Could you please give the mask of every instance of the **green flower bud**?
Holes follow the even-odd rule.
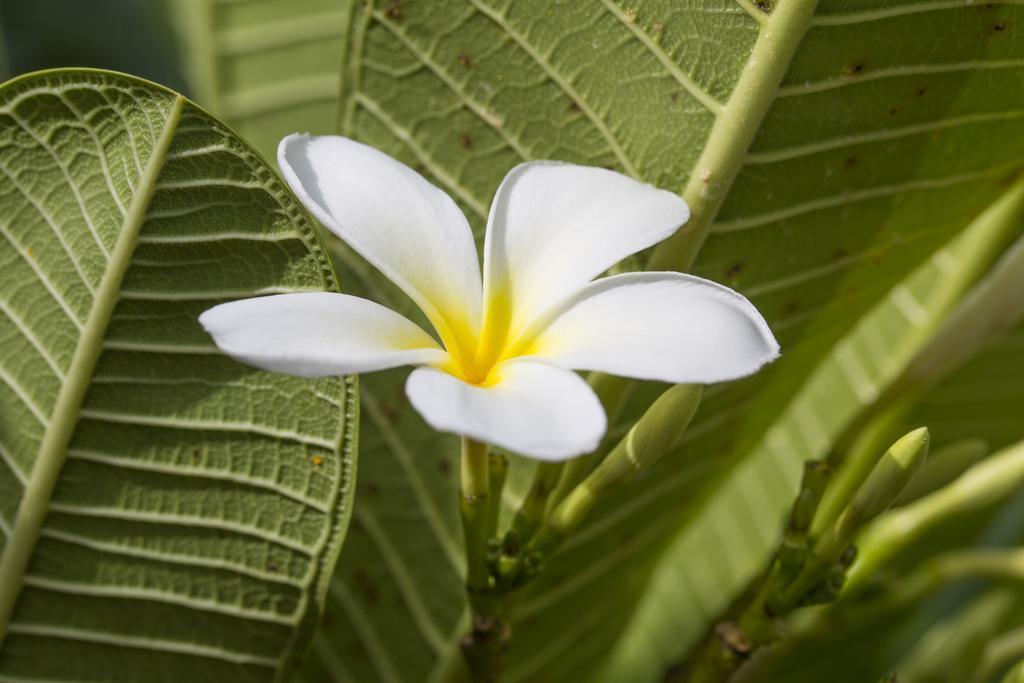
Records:
[[[923,464],[927,455],[929,443],[929,430],[923,426],[905,435],[895,442],[878,461],[864,482],[857,490],[835,524],[822,535],[815,547],[815,554],[826,561],[834,561],[852,541],[855,535],[870,521],[885,512],[908,484]]]
[[[648,467],[677,445],[699,406],[703,388],[699,385],[679,384],[670,388],[661,395],[593,472],[559,504],[533,545],[540,548],[554,544],[575,529],[599,498],[636,472]]]
[[[861,527],[865,523],[886,511],[911,480],[924,463],[927,455],[929,443],[929,431],[925,426],[907,434],[895,442],[876,464],[866,480],[857,491],[838,521],[841,527],[849,527],[851,532]]]
[[[989,445],[984,439],[968,438],[953,443],[929,455],[927,461],[919,472],[896,499],[894,506],[902,506],[917,500],[941,488],[954,480],[983,458],[990,452]]]
[[[702,393],[702,386],[680,384],[670,388],[663,393],[594,471],[588,476],[577,490],[586,488],[593,497],[604,493],[634,473],[648,467],[677,445],[699,406]]]

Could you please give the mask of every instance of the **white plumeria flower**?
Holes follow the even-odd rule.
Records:
[[[204,312],[199,321],[227,355],[260,368],[309,377],[363,373],[406,365],[416,365],[405,386],[410,402],[433,428],[493,444],[541,460],[561,460],[595,450],[606,429],[606,416],[594,392],[574,370],[591,370],[635,378],[680,383],[710,383],[747,376],[778,356],[778,346],[763,317],[745,297],[719,284],[677,272],[640,272],[593,279],[619,261],[672,235],[690,217],[687,205],[680,197],[609,170],[547,161],[526,163],[512,169],[499,187],[491,208],[484,243],[483,278],[470,226],[453,200],[415,171],[373,148],[339,136],[292,135],[282,140],[277,157],[285,178],[305,206],[328,228],[411,297],[433,326],[437,339],[400,314],[368,300],[339,293],[294,293],[224,303]]]

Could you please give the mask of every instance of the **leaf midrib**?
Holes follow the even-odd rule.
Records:
[[[68,445],[76,427],[92,374],[103,348],[103,339],[113,311],[118,301],[121,284],[130,263],[147,210],[184,108],[185,98],[177,95],[126,213],[107,267],[98,288],[42,440],[9,537],[0,557],[0,644],[6,638],[14,609],[25,583],[25,574],[49,508],[51,499],[65,461]]]
[[[648,270],[671,270],[688,271],[696,259],[716,215],[745,161],[746,154],[779,90],[796,50],[809,28],[817,6],[817,0],[790,0],[779,4],[766,21],[760,22],[758,37],[730,97],[716,118],[701,155],[692,170],[682,196],[691,208],[691,219],[679,232],[656,247],[648,264]]]

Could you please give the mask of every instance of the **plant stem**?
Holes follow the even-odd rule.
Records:
[[[502,498],[502,493],[508,472],[508,458],[504,455],[492,452],[487,455],[489,470],[488,474],[489,486],[484,537],[485,545],[496,533],[500,514]]]
[[[561,474],[553,491],[549,497],[546,514],[550,515],[557,504],[561,502],[603,459],[604,445],[595,452],[577,457],[567,462],[558,464]],[[588,382],[601,402],[610,424],[615,422],[631,392],[634,385],[632,380],[602,373],[594,372],[589,375]]]
[[[914,403],[916,396],[905,396],[885,410],[874,414],[872,419],[859,430],[856,437],[850,440],[849,448],[838,445],[829,456],[830,464],[836,472],[813,521],[811,536],[819,536],[836,520],[855,492],[881,457],[903,418]]]
[[[719,683],[726,680],[754,650],[772,642],[779,637],[775,614],[768,606],[773,597],[794,578],[805,565],[809,557],[808,534],[810,525],[828,483],[831,471],[827,464],[821,461],[806,461],[800,489],[791,510],[782,544],[756,589],[734,622],[721,622],[701,647],[690,679],[690,683]]]
[[[563,463],[540,462],[537,466],[533,481],[512,523],[512,529],[518,537],[520,543],[526,545],[543,523],[548,501],[558,482],[563,470]]]
[[[691,219],[676,234],[656,247],[648,263],[648,270],[689,270],[703,244],[713,220],[744,161],[746,153],[776,95],[793,56],[808,28],[816,6],[817,0],[788,0],[777,3],[769,18],[763,24],[753,49],[726,105],[718,114],[704,149],[691,174],[683,194],[691,210]]]
[[[461,445],[460,492],[460,506],[464,535],[467,571],[466,584],[471,611],[471,631],[461,642],[462,651],[474,681],[484,683],[496,683],[501,678],[504,647],[508,637],[508,626],[498,616],[497,600],[491,590],[487,543],[491,521],[496,522],[497,504],[492,501],[491,479],[487,444],[463,437]]]
[[[478,612],[478,604],[486,592],[488,585],[488,574],[486,544],[487,511],[490,485],[488,468],[487,445],[462,436],[461,449],[461,467],[460,471],[461,491],[460,507],[461,511],[465,545],[467,574],[466,582],[474,612]]]

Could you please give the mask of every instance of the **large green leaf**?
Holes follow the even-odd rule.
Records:
[[[746,292],[766,315],[784,346],[784,359],[757,379],[710,390],[682,449],[596,511],[595,517],[549,566],[549,575],[520,602],[509,664],[510,680],[589,679],[604,669],[612,679],[644,680],[678,655],[757,566],[774,537],[780,512],[792,493],[794,465],[819,453],[867,399],[856,377],[833,376],[837,389],[814,388],[819,400],[795,399],[816,367],[835,375],[835,342],[894,286],[1004,191],[1024,152],[1024,89],[1020,89],[1024,44],[1014,38],[1024,9],[1012,3],[834,1],[815,8],[807,0],[755,3],[744,0],[550,2],[546,0],[385,0],[353,3],[343,71],[340,131],[377,146],[423,171],[460,201],[480,234],[491,195],[507,169],[525,158],[558,158],[613,167],[684,193],[695,210],[694,226],[713,224],[693,271]],[[454,654],[463,610],[451,440],[431,433],[405,405],[398,372],[364,379],[364,460],[355,523],[331,592],[332,607],[307,678],[319,682],[324,671],[353,680],[419,680],[439,675]],[[411,305],[341,249],[338,253],[364,293],[410,313]],[[660,252],[660,265],[684,266],[695,240]],[[658,387],[643,385],[634,393],[626,418],[642,410]],[[701,504],[739,462],[753,462],[727,481],[710,513]],[[800,430],[800,441],[776,455],[778,430]],[[857,351],[863,363],[888,354],[874,345]],[[323,133],[311,119],[294,123],[296,129]],[[657,583],[668,583],[668,601],[659,601]]]
[[[281,678],[302,652],[318,617],[351,509],[356,433],[354,384],[341,379],[310,381],[256,371],[222,356],[197,324],[198,313],[217,302],[264,293],[336,289],[338,285],[308,216],[257,153],[216,120],[180,95],[134,78],[105,72],[68,70],[26,75],[0,87],[0,345],[0,679],[7,681],[269,681]]]

